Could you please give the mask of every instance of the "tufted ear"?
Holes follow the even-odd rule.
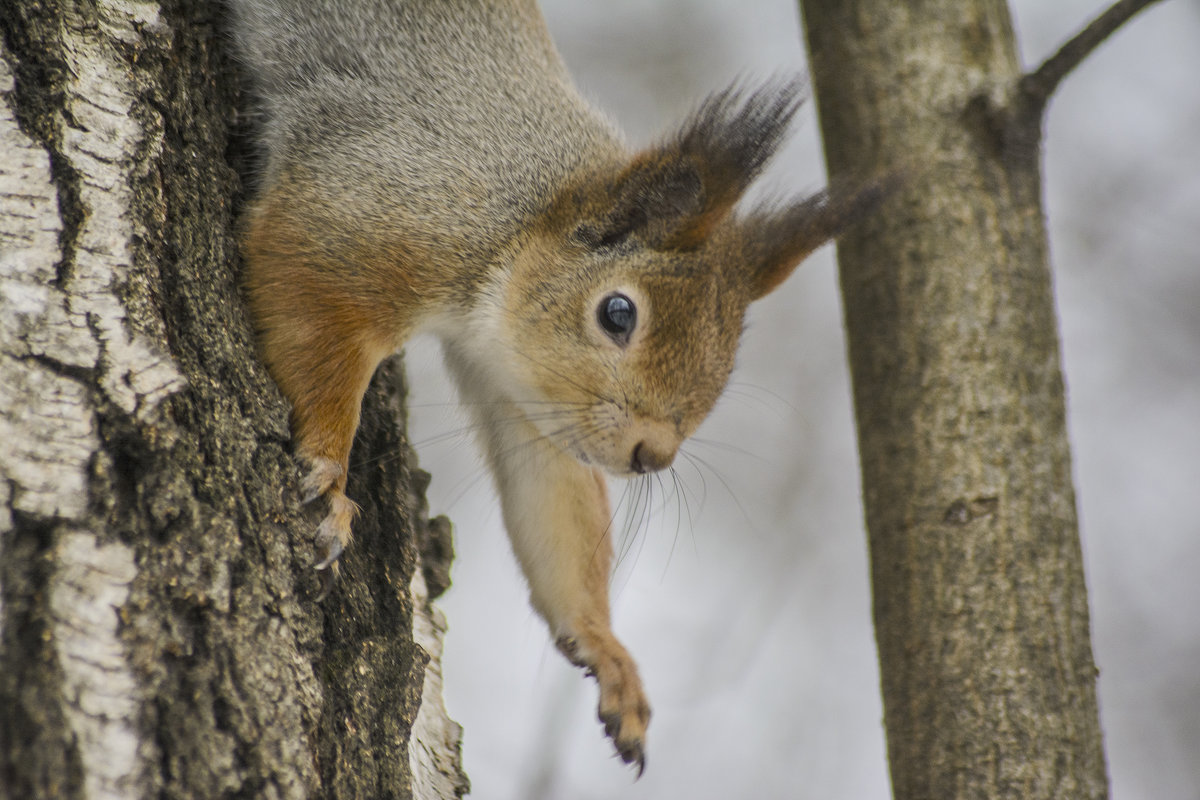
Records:
[[[796,79],[772,81],[749,93],[736,85],[709,97],[669,141],[640,153],[611,183],[601,204],[603,211],[579,225],[577,237],[591,247],[614,246],[631,237],[656,250],[692,250],[704,242],[715,225],[725,217],[777,148],[788,125],[801,103],[801,83]]]
[[[779,208],[761,208],[740,221],[738,234],[743,242],[746,266],[751,272],[749,278],[751,299],[757,299],[771,292],[788,277],[805,257],[875,211],[903,180],[903,176],[898,172],[871,180],[840,182],[814,195]]]

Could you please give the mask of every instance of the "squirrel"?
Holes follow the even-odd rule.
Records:
[[[319,567],[328,581],[350,537],[356,506],[343,492],[363,394],[378,364],[418,331],[437,334],[462,400],[476,420],[513,549],[529,585],[532,606],[545,620],[558,649],[599,683],[598,716],[621,758],[642,773],[650,710],[634,661],[611,630],[608,595],[612,547],[605,475],[634,476],[666,468],[715,403],[730,375],[748,304],[774,290],[809,253],[873,210],[887,191],[883,180],[847,183],[792,202],[735,211],[734,207],[776,149],[801,102],[801,80],[776,78],[752,90],[739,83],[710,95],[684,123],[654,146],[635,150],[576,90],[534,0],[228,0],[234,38],[262,112],[264,163],[243,223],[244,288],[264,362],[292,407],[293,446],[308,470],[301,485],[305,503],[323,498],[329,508],[315,534]]]

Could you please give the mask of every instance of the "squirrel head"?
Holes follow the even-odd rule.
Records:
[[[777,147],[800,102],[799,83],[770,84],[749,94],[734,87],[711,96],[673,137],[619,165],[591,174],[560,194],[536,230],[522,244],[503,292],[501,326],[521,396],[514,397],[544,435],[583,461],[619,476],[664,469],[714,406],[731,373],[747,305],[773,290],[813,251],[872,210],[888,191],[883,180],[836,187],[790,203],[738,214],[732,209]]]

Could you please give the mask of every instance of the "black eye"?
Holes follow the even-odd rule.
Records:
[[[632,300],[624,294],[618,293],[613,293],[602,299],[597,309],[597,320],[606,333],[617,343],[622,345],[627,344],[636,325],[636,308]]]

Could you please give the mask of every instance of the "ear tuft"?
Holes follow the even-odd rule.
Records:
[[[772,80],[750,92],[738,83],[709,96],[684,125],[677,137],[675,146],[682,156],[693,158],[700,168],[710,204],[723,206],[726,210],[740,197],[778,148],[791,121],[804,101],[803,84],[797,77]]]
[[[873,213],[906,180],[905,173],[898,171],[868,180],[843,180],[814,195],[781,208],[760,208],[738,224],[739,234],[745,243],[746,263],[753,272],[750,278],[751,299],[757,299],[769,293],[785,280],[806,256]]]
[[[802,82],[796,78],[772,80],[751,92],[736,84],[707,98],[671,139],[638,155],[615,179],[604,203],[607,210],[596,218],[583,221],[576,229],[576,238],[589,247],[614,247],[633,235],[645,245],[657,250],[689,250],[700,246],[730,210],[776,150],[802,101]]]
[[[601,217],[580,223],[575,233],[577,239],[587,246],[596,249],[618,246],[635,233],[650,246],[656,246],[669,237],[678,220],[687,218],[698,210],[703,191],[699,176],[689,164],[655,157],[653,153],[640,156],[626,170],[618,181],[610,207]]]

